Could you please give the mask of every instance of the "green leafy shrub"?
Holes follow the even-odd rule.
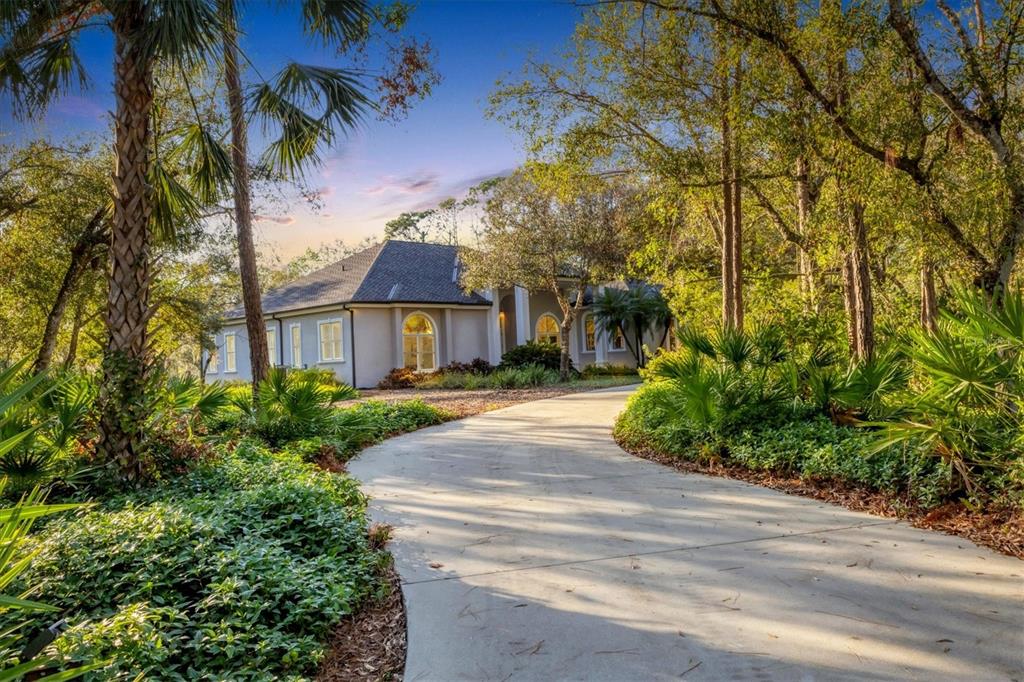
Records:
[[[813,346],[804,340],[793,342],[781,326],[758,326],[750,334],[725,329],[709,334],[687,327],[678,333],[681,350],[659,354],[641,373],[646,382],[619,421],[616,434],[626,446],[655,448],[660,451],[695,458],[713,455],[753,469],[782,470],[809,477],[832,478],[880,490],[905,491],[927,505],[958,498],[975,508],[990,502],[1024,505],[1024,295],[1021,291],[1006,292],[999,306],[976,291],[960,291],[944,314],[937,332],[890,333],[890,342],[867,361],[843,363],[831,344]]]
[[[494,370],[493,366],[486,360],[482,358],[476,358],[467,363],[453,361],[439,370],[439,373],[454,373],[483,375],[488,374]]]
[[[941,459],[955,471],[967,497],[979,504],[992,492],[990,487],[1014,481],[1012,472],[1021,468],[1024,457],[1024,291],[1007,291],[998,306],[978,291],[963,290],[956,293],[953,309],[944,311],[939,329],[932,333],[917,331],[910,334],[907,353],[915,369],[918,392],[903,395],[900,418],[882,423],[877,446],[883,448],[896,444],[906,445],[925,455]],[[1024,503],[1024,494],[1017,492],[1018,497]]]
[[[612,376],[617,377],[635,376],[639,373],[635,367],[619,364],[606,364],[604,365],[589,365],[582,370],[581,374],[584,379]]]
[[[38,618],[44,613],[52,619],[59,608],[33,599],[36,587],[26,583],[15,595],[10,593],[12,586],[28,568],[34,556],[31,551],[26,555],[23,548],[30,542],[29,533],[34,522],[44,517],[72,510],[79,506],[72,504],[56,505],[44,504],[45,494],[37,487],[12,506],[0,509],[0,536],[4,540],[0,545],[0,589],[3,593],[0,617],[6,625],[4,637],[0,639],[0,679],[21,679],[23,675],[57,667],[59,661],[39,652],[29,654],[27,660],[21,656],[33,633],[32,621],[22,614],[35,614]],[[0,478],[0,494],[7,485],[7,478]],[[78,671],[83,675],[89,668]],[[0,444],[0,452],[7,446]]]
[[[561,359],[561,350],[559,344],[533,341],[528,341],[527,343],[517,346],[507,351],[502,355],[501,362],[498,369],[516,369],[536,365],[552,370],[559,370]]]
[[[353,480],[322,471],[291,452],[273,453],[254,440],[244,440],[230,453],[223,448],[217,460],[201,463],[174,484],[110,500],[103,508],[50,524],[36,542],[36,559],[25,579],[39,587],[38,598],[49,600],[77,624],[56,646],[67,661],[105,661],[92,679],[132,679],[140,672],[166,679],[277,679],[310,675],[315,671],[329,630],[379,588],[378,571],[385,556],[368,546],[364,498]]]
[[[420,374],[413,370],[408,368],[394,368],[376,385],[383,390],[393,390],[414,388],[418,382],[424,379],[424,375]]]
[[[303,370],[297,372],[274,367],[258,388],[255,403],[247,386],[232,387],[225,390],[226,400],[238,414],[234,417],[217,416],[208,423],[220,431],[234,429],[241,432],[255,434],[273,447],[292,441],[330,432],[336,427],[334,403],[358,397],[358,392],[348,385],[337,381],[331,372]]]

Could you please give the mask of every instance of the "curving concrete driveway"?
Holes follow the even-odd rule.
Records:
[[[396,525],[395,554],[409,614],[406,680],[837,680],[995,680],[1024,679],[1024,563],[952,537],[731,480],[683,474],[625,454],[611,441],[610,427],[630,388],[571,395],[517,406],[395,438],[366,451],[349,467],[373,495],[373,517]]]

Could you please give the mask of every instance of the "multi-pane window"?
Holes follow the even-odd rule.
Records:
[[[436,356],[435,329],[430,317],[420,313],[413,313],[406,318],[403,327],[403,361],[404,367],[418,371],[432,371],[436,369]]]
[[[625,339],[620,328],[616,328],[616,329],[611,342],[611,348],[615,350],[622,350],[625,346]]]
[[[301,324],[292,324],[290,327],[291,349],[291,364],[293,368],[302,368],[301,330]]]
[[[219,353],[216,347],[209,353],[209,359],[206,372],[208,374],[216,374],[219,370]]]
[[[554,316],[548,314],[544,314],[537,320],[535,337],[536,341],[546,343],[559,344],[559,326]]]
[[[225,372],[237,372],[236,356],[236,337],[235,333],[226,333],[224,337]]]
[[[593,315],[588,315],[585,319],[584,327],[585,341],[585,349],[588,351],[595,351],[596,347],[596,333],[595,320]]]
[[[277,338],[277,330],[274,328],[267,328],[267,343],[269,363],[272,367],[278,365]]]
[[[326,362],[343,360],[342,327],[341,320],[328,320],[319,322],[319,332],[320,360]]]

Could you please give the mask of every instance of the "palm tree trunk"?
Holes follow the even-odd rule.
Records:
[[[232,135],[233,190],[243,305],[245,313],[254,395],[260,383],[266,379],[270,364],[265,324],[263,314],[252,228],[252,217],[247,155],[247,133],[238,63],[237,30],[234,8],[234,0],[222,0],[221,5],[225,27],[223,38],[226,83]]]
[[[145,406],[147,363],[147,325],[150,317],[149,292],[151,281],[149,224],[151,213],[148,182],[149,156],[152,140],[150,121],[153,100],[151,58],[144,50],[140,36],[145,20],[145,5],[137,0],[123,5],[111,23],[115,39],[115,139],[114,206],[111,233],[109,283],[106,319],[108,335],[103,362],[103,381],[100,394],[100,436],[97,449],[107,461],[117,463],[125,480],[136,481],[142,477],[143,430],[147,416]]]
[[[107,214],[107,207],[104,206],[93,215],[71,250],[71,259],[55,299],[48,314],[38,354],[33,367],[35,373],[47,370],[51,363],[64,313],[73,291],[82,273],[86,270],[94,248],[103,236],[102,224]]]

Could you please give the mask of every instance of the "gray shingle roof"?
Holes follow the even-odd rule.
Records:
[[[268,292],[262,298],[264,314],[271,314],[345,303],[423,303],[469,305],[489,305],[489,301],[474,292],[464,293],[459,282],[457,247],[446,245],[388,240]],[[226,319],[242,317],[245,310],[240,306],[224,312]]]

